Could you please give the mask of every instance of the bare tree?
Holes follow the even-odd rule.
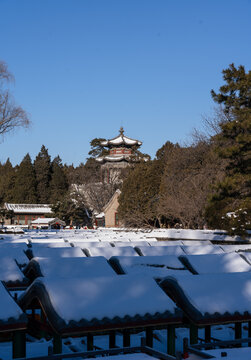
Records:
[[[13,80],[13,76],[8,70],[6,63],[0,61],[0,135],[3,135],[12,131],[18,127],[25,127],[29,126],[30,122],[28,115],[24,109],[20,106],[16,105],[6,85],[9,81]]]
[[[164,215],[167,219],[181,223],[183,227],[200,228],[205,224],[205,208],[209,194],[212,190],[212,186],[224,175],[224,167],[222,162],[213,151],[212,146],[206,142],[201,142],[188,148],[177,148],[170,154],[165,168],[165,172],[162,178],[160,190],[159,212]]]

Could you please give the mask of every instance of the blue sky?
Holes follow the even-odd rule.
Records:
[[[27,130],[21,129],[5,137],[1,144],[0,161],[5,162],[8,156],[13,164],[19,163],[28,151],[33,160],[43,144],[47,147],[51,156],[60,155],[64,163],[77,165],[85,160],[90,149],[89,142],[96,137],[112,138],[117,135],[120,126],[124,126],[126,135],[144,141],[141,150],[154,156],[157,150],[168,140],[174,142],[185,142],[194,127],[200,128],[202,116],[212,114],[214,104],[210,96],[211,88],[217,90],[222,84],[222,70],[233,62],[237,65],[243,64],[249,71],[251,62],[250,40],[251,36],[251,1],[246,0],[100,0],[0,0],[0,26],[1,42],[0,59],[5,61],[15,77],[15,84],[11,88],[17,103],[22,105],[30,114],[33,125]]]

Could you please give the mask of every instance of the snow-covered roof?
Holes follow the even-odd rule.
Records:
[[[169,277],[161,281],[160,286],[167,291],[169,295],[194,323],[199,324],[219,323],[239,321],[242,321],[251,319],[251,272],[243,272],[245,273],[211,274],[206,274],[194,276],[180,276],[175,278],[175,276]]]
[[[96,219],[100,219],[104,218],[105,215],[104,212],[102,212],[95,216]]]
[[[101,163],[106,161],[111,162],[119,162],[125,160],[123,161],[128,161],[130,159],[130,155],[126,154],[122,154],[124,155],[109,155],[103,156],[96,158],[96,161]]]
[[[219,245],[209,245],[205,244],[205,245],[198,246],[198,245],[191,246],[187,245],[182,246],[182,248],[186,254],[190,255],[194,255],[211,254],[216,254],[225,253]]]
[[[103,256],[108,259],[109,259],[113,256],[138,256],[138,254],[132,246],[118,247],[110,247],[112,246],[106,247],[97,247],[93,246],[95,247],[90,247],[86,248],[86,250],[89,256]]]
[[[80,247],[65,247],[59,248],[61,247],[56,247],[52,248],[43,246],[37,246],[34,248],[32,248],[32,253],[33,257],[50,257],[54,258],[54,259],[59,257],[62,258],[69,258],[84,257],[86,256],[83,252]]]
[[[18,214],[19,213],[36,214],[40,214],[51,213],[51,206],[47,204],[19,204],[5,203],[5,207],[7,210],[11,210]]]
[[[185,254],[181,246],[137,246],[137,249],[142,256],[154,256],[173,255],[177,255],[175,256],[183,255]]]
[[[26,327],[27,320],[26,316],[20,308],[16,303],[8,292],[5,288],[3,284],[0,282],[0,305],[1,303],[0,310],[0,329],[2,332],[6,326],[7,329],[9,325],[11,325],[11,329],[12,331],[16,329],[25,329]]]
[[[9,255],[2,255],[0,259],[0,280],[5,282],[9,284],[18,283],[22,283],[24,279],[24,276],[18,266],[15,260]]]
[[[174,271],[183,272],[187,272],[184,267],[184,266],[175,255],[168,255],[164,256],[115,256],[110,258],[110,262],[118,273],[125,274],[136,274],[140,273],[149,275],[156,278],[163,277],[167,276]]]
[[[123,128],[120,128],[120,134],[116,137],[109,140],[106,140],[102,142],[101,143],[102,146],[121,146],[119,145],[134,146],[134,145],[141,146],[142,144],[142,142],[138,140],[132,139],[124,135],[124,131]]]
[[[164,292],[153,279],[147,277],[137,276],[117,276],[113,277],[105,277],[76,279],[73,277],[69,279],[51,279],[46,278],[36,279],[33,283],[19,299],[20,305],[25,308],[37,297],[40,301],[46,314],[47,314],[49,321],[56,330],[62,333],[67,333],[69,328],[75,328],[77,333],[79,327],[87,329],[93,327],[112,328],[112,325],[123,328],[128,326],[129,324],[137,322],[138,326],[154,321],[157,323],[179,323],[181,315],[173,301]]]
[[[79,246],[81,249],[86,248],[90,248],[92,249],[94,247],[102,247],[102,248],[106,247],[110,248],[111,246],[112,245],[108,242],[94,241],[72,241],[71,243],[75,248],[75,246]]]
[[[191,271],[196,274],[219,273],[242,272],[246,272],[251,271],[251,267],[248,262],[243,259],[238,253],[223,253],[223,254],[189,255],[180,256],[179,258],[187,267]]]
[[[52,225],[57,223],[61,225],[65,226],[65,222],[61,220],[58,218],[38,218],[30,223],[33,225]]]
[[[116,274],[105,258],[101,256],[97,257],[82,257],[84,258],[76,257],[63,257],[54,257],[42,258],[38,257],[32,259],[24,270],[25,275],[29,278],[30,277],[37,277],[41,276],[48,277],[56,279],[63,278],[79,278],[105,276],[116,276]]]

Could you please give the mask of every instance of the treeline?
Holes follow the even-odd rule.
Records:
[[[29,154],[25,155],[20,164],[13,166],[8,158],[4,164],[0,164],[0,205],[3,206],[4,202],[24,204],[51,204],[54,215],[66,221],[67,224],[82,225],[92,225],[92,211],[101,212],[104,206],[109,200],[116,189],[116,184],[106,184],[101,177],[100,166],[91,156],[84,165],[83,163],[76,167],[72,165],[63,164],[59,156],[55,157],[52,161],[47,148],[43,145],[40,151],[33,162]],[[91,147],[96,146],[91,143]]]
[[[251,127],[251,71],[246,73],[243,66],[236,68],[233,63],[229,68],[223,71],[223,77],[225,84],[219,89],[219,93],[211,92],[214,101],[220,106],[213,119],[206,119],[207,131],[203,133],[196,132],[193,141],[190,146],[185,147],[167,142],[162,148],[157,151],[155,159],[146,163],[142,163],[131,170],[129,175],[123,184],[122,193],[119,199],[119,215],[126,225],[139,227],[146,226],[177,226],[191,228],[201,228],[205,226],[213,228],[225,229],[232,233],[242,233],[251,227]]]
[[[3,164],[0,164],[0,199],[1,203],[7,202],[14,203],[35,204],[33,203],[49,204],[53,204],[62,198],[68,190],[69,184],[62,161],[59,156],[55,157],[52,161],[47,149],[43,145],[40,150],[33,163],[29,154],[27,153],[19,165],[13,166],[12,165],[9,159]]]

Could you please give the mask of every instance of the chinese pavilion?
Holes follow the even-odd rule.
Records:
[[[101,164],[102,173],[105,174],[105,178],[107,182],[113,181],[117,181],[121,170],[122,169],[128,166],[130,161],[131,161],[134,154],[134,150],[139,148],[142,144],[142,142],[138,140],[132,139],[124,135],[124,130],[121,126],[120,131],[118,136],[112,139],[101,142],[101,145],[109,149],[109,154],[107,155],[96,158],[96,161]]]

